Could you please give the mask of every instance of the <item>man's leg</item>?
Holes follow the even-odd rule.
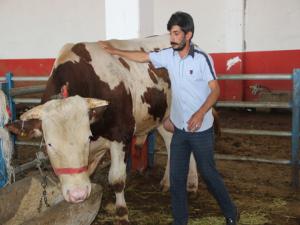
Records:
[[[209,191],[213,194],[214,197],[217,201],[223,213],[226,218],[236,218],[236,208],[232,201],[226,188],[222,178],[216,168],[213,154],[214,144],[214,138],[213,129],[211,128],[202,132],[190,133],[189,140],[197,163],[198,169],[201,174],[203,179],[207,186]]]
[[[148,168],[152,169],[154,165],[154,157],[155,147],[156,137],[155,130],[153,130],[148,133],[147,143],[148,155]]]
[[[191,152],[190,151],[190,147],[187,140],[187,133],[176,128],[171,142],[170,165],[170,186],[171,196],[172,212],[174,220],[172,225],[186,225],[188,221],[188,212],[187,193],[186,189],[187,177],[189,166],[190,156]]]

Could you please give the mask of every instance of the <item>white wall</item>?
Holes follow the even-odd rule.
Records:
[[[154,33],[154,20],[153,1],[151,0],[139,0],[139,37],[145,37],[152,36]]]
[[[137,38],[139,35],[139,0],[105,0],[106,16],[106,39],[124,39]]]
[[[0,55],[0,59],[19,58],[54,58],[62,45],[68,42],[89,41],[93,41],[101,39],[105,39],[105,15],[104,0],[89,0],[87,1],[77,0],[0,0],[0,24],[1,30]]]
[[[243,9],[243,1],[239,0],[212,0],[208,1],[204,0],[166,0],[162,1],[158,0],[154,0],[154,32],[157,34],[168,32],[166,26],[171,14],[177,11],[184,11],[192,15],[195,25],[195,32],[193,41],[206,51],[211,52],[238,51],[242,50],[243,31],[242,27]]]
[[[93,41],[109,38],[119,38],[123,39],[148,36],[167,32],[166,25],[172,13],[179,10],[188,12],[193,16],[195,23],[195,29],[194,42],[206,51],[215,53],[226,52],[277,50],[300,49],[300,30],[298,24],[300,20],[300,0],[178,0],[89,0],[85,1],[79,0],[0,0],[0,24],[1,30],[0,59],[37,58],[54,58],[62,45],[68,42]],[[245,39],[246,46],[243,45]]]
[[[166,32],[166,25],[172,13],[179,10],[188,12],[193,16],[195,24],[195,33],[194,40],[200,47],[209,52],[229,52],[244,51],[279,50],[300,49],[300,31],[299,27],[300,15],[300,0],[201,0],[163,0],[154,0],[154,33],[158,34]],[[243,45],[243,40],[245,40],[246,46]]]
[[[247,50],[251,51],[264,50],[300,49],[300,27],[299,23],[300,19],[300,0],[248,0],[246,6],[246,40]]]

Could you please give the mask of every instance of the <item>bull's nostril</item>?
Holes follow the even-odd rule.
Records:
[[[71,190],[69,194],[69,196],[71,200],[71,202],[72,202],[76,203],[84,201],[88,196],[88,189],[85,188],[78,188]],[[88,188],[88,186],[86,187]]]

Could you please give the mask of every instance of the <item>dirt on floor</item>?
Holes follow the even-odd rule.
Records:
[[[241,216],[239,224],[244,225],[300,225],[300,191],[291,187],[292,173],[291,167],[287,165],[240,161],[217,160],[216,165],[224,180],[226,185],[240,212]],[[171,223],[170,197],[169,193],[161,192],[160,181],[163,176],[166,159],[164,155],[156,154],[154,169],[147,169],[144,173],[132,172],[127,177],[125,196],[128,207],[131,224],[136,225],[166,225]],[[289,160],[291,155],[291,137],[254,136],[248,135],[222,133],[216,140],[216,153],[220,154],[277,160]],[[291,112],[286,110],[262,111],[239,109],[219,109],[221,128],[257,129],[283,131],[291,131]],[[217,204],[200,178],[199,185],[199,191],[195,194],[189,194],[190,217],[189,225],[217,225],[226,224]],[[92,181],[100,184],[105,188],[101,207],[93,225],[109,225],[114,224],[114,209],[115,195],[107,183],[108,167],[93,175]],[[155,148],[161,152],[164,148],[159,137]],[[28,153],[28,157],[35,158]]]

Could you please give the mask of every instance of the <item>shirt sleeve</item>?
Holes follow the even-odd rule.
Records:
[[[203,65],[203,70],[204,80],[208,81],[215,80],[217,79],[216,72],[215,74],[214,64],[212,58],[207,54],[205,54],[204,57],[205,59]]]
[[[169,52],[168,49],[164,49],[157,52],[154,51],[149,53],[149,56],[150,60],[156,69],[157,68],[163,68],[161,67],[167,68]]]

